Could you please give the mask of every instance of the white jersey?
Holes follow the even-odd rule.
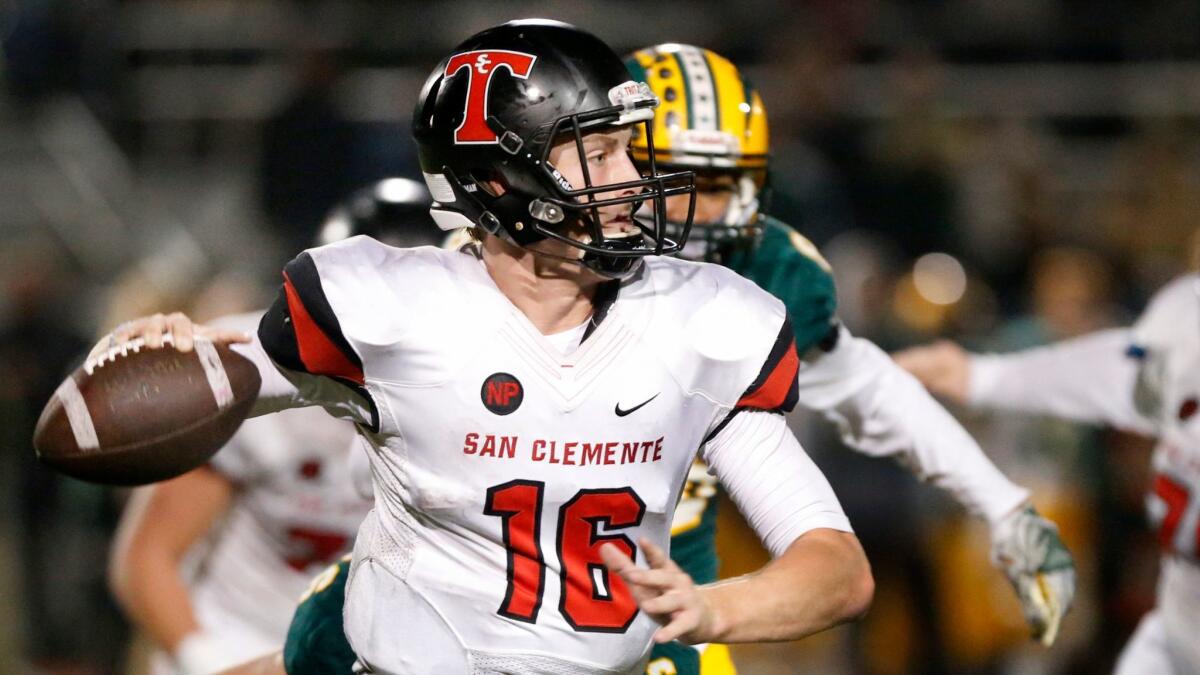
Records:
[[[1147,510],[1164,550],[1157,609],[1147,620],[1121,661],[1121,672],[1164,672],[1150,664],[1173,663],[1174,673],[1200,673],[1200,647],[1193,635],[1200,621],[1200,415],[1200,276],[1188,275],[1161,289],[1132,330],[1112,330],[1013,355],[976,357],[972,360],[971,397],[973,404],[1030,412],[1045,413],[1082,421],[1105,423],[1158,438],[1152,459],[1155,475],[1147,497]],[[1154,654],[1155,644],[1168,652]]]
[[[595,325],[579,347],[564,354],[499,292],[478,257],[431,248],[396,249],[361,236],[305,253],[287,266],[283,294],[259,327],[260,342],[242,350],[256,359],[267,353],[281,371],[265,368],[260,407],[317,404],[358,422],[369,447],[377,503],[359,533],[346,599],[346,634],[361,660],[379,673],[625,673],[641,668],[656,624],[639,610],[621,579],[609,575],[598,557],[600,546],[609,541],[641,560],[636,543],[642,536],[667,549],[672,514],[696,451],[712,435],[710,465],[733,474],[738,451],[752,463],[754,448],[741,448],[721,430],[747,428],[763,445],[774,443],[774,427],[756,417],[730,425],[733,410],[786,411],[794,402],[798,362],[782,304],[736,274],[715,266],[654,257],[598,307]],[[752,477],[727,475],[776,554],[803,532],[818,527],[850,529],[827,484],[810,462],[789,477],[812,497],[771,518]]]

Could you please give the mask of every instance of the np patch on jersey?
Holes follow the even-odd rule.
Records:
[[[495,373],[485,380],[481,389],[481,399],[485,407],[490,411],[498,415],[507,415],[515,411],[522,403],[524,394],[522,385],[515,376],[507,373]]]

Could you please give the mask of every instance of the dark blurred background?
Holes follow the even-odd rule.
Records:
[[[1155,288],[1192,265],[1200,190],[1200,1],[831,0],[807,2],[680,0],[585,2],[287,2],[279,0],[0,0],[0,632],[0,673],[125,673],[129,634],[103,586],[107,546],[123,495],[55,476],[35,465],[29,439],[40,407],[93,340],[125,318],[184,307],[200,319],[263,304],[283,262],[309,244],[323,215],[336,201],[374,180],[417,170],[407,120],[424,75],[457,41],[490,24],[541,15],[577,23],[624,51],[669,40],[711,48],[736,62],[763,92],[773,136],[773,212],[815,240],[836,269],[842,318],[852,330],[892,349],[947,335],[977,349],[1012,350],[1128,322]],[[744,673],[1103,673],[1153,597],[1157,555],[1140,513],[1149,457],[1147,441],[1113,432],[1039,420],[965,416],[1002,469],[1034,490],[1039,508],[1059,521],[1081,567],[1080,594],[1059,645],[1047,653],[1026,640],[1017,603],[987,560],[987,529],[892,465],[853,456],[821,424],[797,418],[797,428],[835,486],[872,559],[880,591],[868,620],[800,644],[740,648],[734,653]],[[726,574],[754,565],[761,554],[741,524],[728,517],[722,537]]]

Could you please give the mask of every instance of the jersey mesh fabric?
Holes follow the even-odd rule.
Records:
[[[470,661],[472,665],[471,675],[508,675],[517,673],[534,675],[595,675],[599,672],[617,672],[615,671],[600,671],[584,668],[579,665],[550,657],[530,655],[495,654],[476,651],[470,651]]]

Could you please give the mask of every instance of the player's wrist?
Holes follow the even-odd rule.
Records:
[[[1016,517],[1027,508],[1032,508],[1029,490],[1010,482],[1002,491],[998,487],[985,496],[987,501],[982,500],[979,509],[988,526],[994,541],[1002,530],[1006,529],[1014,522]]]
[[[216,637],[203,631],[196,631],[185,636],[176,646],[172,654],[177,672],[181,675],[205,675],[219,671],[229,665],[223,657],[220,640]]]
[[[1002,365],[997,355],[967,353],[964,371],[965,382],[964,391],[964,402],[967,407],[974,407],[987,406],[1002,372]]]
[[[696,587],[700,601],[702,616],[697,629],[680,640],[692,645],[716,642],[717,643],[727,642],[733,630],[733,621],[728,611],[729,606],[728,602],[722,602],[719,596],[723,593],[722,584],[720,582]]]

